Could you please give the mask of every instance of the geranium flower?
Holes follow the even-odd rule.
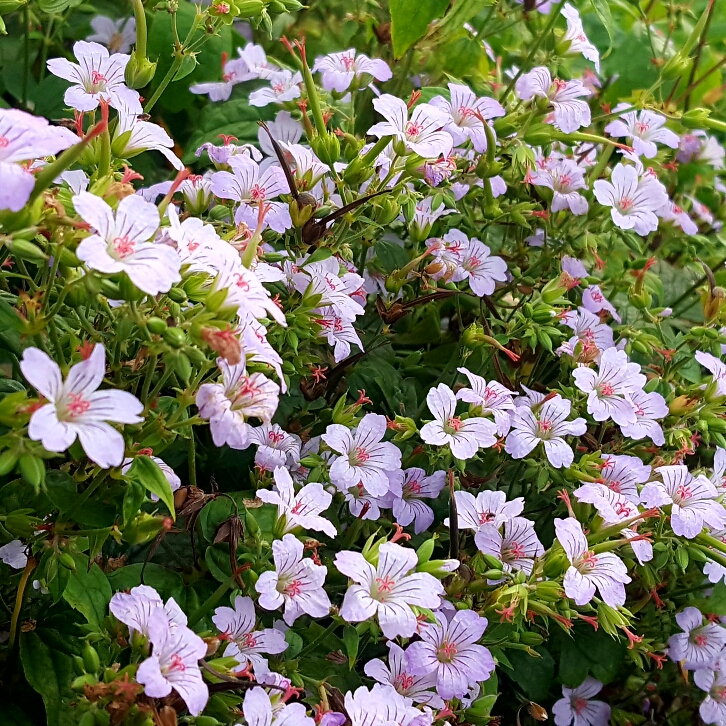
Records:
[[[223,358],[217,358],[217,364],[222,373],[222,383],[206,383],[201,385],[197,393],[196,402],[201,417],[209,420],[213,440],[216,446],[228,445],[236,449],[245,449],[249,444],[249,429],[246,419],[253,417],[259,418],[264,423],[269,423],[277,408],[280,387],[261,373],[247,374],[245,362],[230,366]]]
[[[494,658],[486,647],[476,644],[486,629],[488,622],[486,618],[480,616],[472,610],[460,610],[449,621],[443,613],[435,613],[436,622],[425,627],[420,634],[421,640],[413,642],[405,651],[411,673],[421,675],[433,672],[437,674],[436,692],[444,699],[460,698],[466,694],[471,686],[487,680],[495,668]]]
[[[373,79],[383,82],[390,80],[392,73],[387,63],[379,59],[372,59],[363,54],[357,54],[354,48],[345,51],[334,53],[317,58],[313,68],[313,72],[322,72],[322,85],[325,90],[342,93],[349,88],[354,79],[360,79],[369,75],[370,79],[362,87],[367,87]]]
[[[510,425],[510,412],[515,410],[513,399],[515,393],[496,381],[487,382],[483,377],[474,374],[464,367],[459,367],[457,370],[468,378],[471,388],[462,388],[457,391],[456,398],[472,405],[481,407],[481,415],[491,413],[497,426],[497,434],[503,435],[508,432]]]
[[[96,344],[88,358],[72,366],[64,382],[61,377],[60,367],[44,352],[34,347],[26,348],[19,367],[27,381],[49,401],[33,412],[30,421],[28,435],[33,441],[40,441],[47,451],[65,452],[78,438],[88,458],[102,468],[121,465],[124,455],[124,438],[110,423],[134,424],[142,421],[143,404],[130,393],[118,390],[97,390],[102,383],[105,372],[105,350],[103,345]]]
[[[105,274],[126,273],[133,284],[144,293],[152,295],[168,291],[174,283],[181,280],[180,269],[182,260],[170,246],[150,242],[158,229],[160,221],[158,208],[134,194],[122,199],[115,213],[104,200],[86,191],[73,197],[73,205],[83,220],[89,224],[95,233],[83,239],[76,250],[77,256],[91,269]]]
[[[720,494],[706,476],[701,474],[696,477],[692,476],[685,465],[659,466],[655,471],[662,477],[662,482],[654,481],[645,485],[641,493],[641,499],[645,506],[651,508],[672,505],[670,519],[673,531],[676,535],[691,539],[697,536],[706,524],[717,531],[726,528],[726,508],[714,499]]]
[[[351,296],[352,288],[358,289],[359,283],[363,285],[363,279],[354,274],[353,285],[348,284],[346,279],[350,273],[340,276],[340,266],[337,258],[331,257],[326,260],[293,267],[292,281],[295,288],[302,294],[320,295],[319,306],[324,307],[331,306],[334,313],[338,315],[346,321],[351,322],[364,313],[364,307]]]
[[[337,487],[343,494],[352,516],[364,520],[375,521],[381,517],[381,513],[380,508],[389,506],[389,497],[398,495],[400,496],[399,486],[391,479],[389,482],[389,489],[384,496],[375,496],[366,490],[362,483],[346,488]]]
[[[283,534],[294,530],[299,527],[308,530],[322,531],[333,539],[337,534],[337,530],[330,521],[318,515],[329,508],[332,501],[332,495],[323,488],[321,484],[313,482],[307,484],[296,494],[294,490],[293,481],[288,471],[283,466],[279,466],[274,469],[275,490],[270,491],[262,489],[257,489],[257,497],[266,503],[276,505],[278,519],[284,519],[284,525]]]
[[[224,143],[221,145],[217,145],[210,142],[206,142],[196,149],[195,154],[197,158],[201,157],[202,153],[206,151],[210,160],[214,165],[216,169],[221,169],[225,170],[229,169],[228,160],[234,156],[242,156],[249,157],[257,162],[263,159],[262,155],[258,149],[252,144],[235,144],[231,141],[236,137],[227,137],[223,137]]]
[[[651,475],[651,466],[644,464],[638,457],[622,455],[604,454],[600,456],[603,462],[601,466],[601,476],[603,485],[615,492],[622,495],[635,504],[639,503],[640,497],[637,485],[648,481]]]
[[[303,131],[302,125],[296,120],[292,116],[289,111],[279,111],[273,121],[267,122],[267,128],[272,136],[277,142],[287,144],[297,144],[302,137]],[[277,158],[269,136],[261,126],[258,131],[258,144],[262,152],[272,160]]]
[[[246,691],[242,706],[242,712],[247,726],[315,726],[315,721],[306,714],[306,706],[301,702],[286,704],[276,703],[274,707],[269,695],[260,685]]]
[[[446,208],[444,204],[440,204],[436,209],[432,209],[433,201],[433,197],[425,197],[424,199],[416,203],[413,219],[410,224],[411,230],[424,237],[428,234],[434,222],[442,216],[455,213],[455,210]]]
[[[275,569],[262,573],[254,586],[260,595],[258,605],[267,610],[276,610],[284,606],[283,620],[290,627],[299,616],[307,614],[314,618],[321,618],[328,615],[330,608],[330,601],[323,587],[328,567],[316,564],[309,558],[303,558],[303,544],[291,534],[285,534],[282,540],[276,540],[271,544]]]
[[[269,227],[279,233],[283,233],[292,226],[287,204],[270,201],[281,194],[289,194],[289,188],[282,169],[278,166],[269,166],[263,172],[257,162],[245,155],[236,155],[228,158],[226,162],[233,172],[218,171],[210,179],[213,193],[220,198],[233,200],[239,203],[235,213],[235,223],[245,223],[251,231],[257,228],[259,217],[259,206],[263,205],[269,208],[264,217],[263,228]]]
[[[491,249],[477,239],[471,238],[462,253],[460,265],[451,278],[453,282],[468,280],[470,289],[479,297],[492,294],[496,287],[496,282],[503,282],[507,280],[507,264],[501,257],[491,255]]]
[[[674,226],[680,228],[685,234],[694,235],[698,233],[698,226],[691,218],[686,211],[671,200],[670,200],[660,208],[656,213],[662,219],[667,222],[673,222]]]
[[[373,567],[359,552],[341,551],[336,554],[335,563],[337,569],[353,581],[346,592],[339,615],[348,622],[361,622],[377,615],[381,629],[387,638],[392,639],[398,636],[409,638],[417,631],[417,620],[411,606],[435,609],[439,607],[444,590],[439,580],[427,573],[412,572],[417,564],[416,552],[389,541],[380,547],[377,567]]]
[[[621,426],[636,422],[634,406],[629,397],[634,391],[642,390],[647,378],[640,372],[640,364],[630,362],[626,353],[615,348],[610,348],[602,353],[598,371],[582,366],[575,369],[573,375],[577,388],[588,394],[587,409],[596,421],[604,421],[610,418]]]
[[[228,638],[230,642],[225,651],[225,657],[232,657],[237,659],[241,666],[246,667],[248,663],[252,665],[256,673],[260,674],[269,670],[267,660],[261,654],[278,654],[284,652],[288,646],[282,631],[272,628],[266,628],[262,630],[255,630],[256,618],[253,600],[249,597],[236,596],[234,602],[234,608],[226,607],[219,607],[215,609],[212,621],[217,629]]]
[[[436,419],[424,425],[420,432],[421,438],[428,444],[439,446],[448,445],[456,458],[464,460],[472,458],[479,448],[486,448],[496,444],[496,424],[482,417],[463,419],[455,415],[456,398],[452,390],[446,384],[442,383],[427,393],[427,406]]]
[[[249,433],[250,442],[258,446],[256,461],[258,457],[267,464],[273,464],[272,468],[284,466],[289,456],[296,460],[299,460],[301,444],[300,438],[296,435],[287,433],[277,424],[263,424],[262,426],[250,428]]]
[[[347,692],[344,699],[345,709],[350,720],[351,726],[389,726],[394,723],[398,726],[423,726],[425,717],[420,710],[411,705],[411,700],[400,695],[393,687],[375,684],[371,690],[361,685],[355,692]]]
[[[683,662],[687,669],[697,670],[707,667],[715,662],[726,644],[726,629],[719,624],[708,622],[704,625],[702,613],[696,607],[687,607],[675,616],[676,621],[683,632],[674,634],[668,641],[668,656],[676,662]]]
[[[421,675],[415,675],[410,671],[406,654],[402,648],[392,641],[388,641],[387,645],[389,649],[388,660],[388,666],[379,658],[368,661],[364,667],[365,674],[385,686],[390,685],[401,695],[412,700],[416,703],[426,704],[434,708],[444,708],[444,701],[433,689],[436,685],[437,675],[434,671]]]
[[[575,311],[566,312],[560,316],[560,322],[573,330],[575,334],[556,351],[558,355],[567,354],[583,362],[593,360],[597,361],[601,358],[602,352],[614,346],[613,332],[611,327],[601,322],[599,317],[584,307],[580,307]]]
[[[475,544],[482,553],[492,555],[502,562],[504,571],[509,572],[523,570],[528,576],[533,571],[534,559],[544,554],[544,549],[535,532],[533,522],[521,517],[514,517],[504,523],[504,535],[500,532],[498,526],[491,524],[485,524],[478,529],[475,535]]]
[[[0,560],[14,569],[24,569],[28,561],[26,545],[20,540],[14,540],[0,547]]]
[[[322,328],[318,337],[325,339],[330,346],[334,346],[334,361],[338,363],[348,357],[351,351],[351,344],[355,345],[362,351],[363,345],[358,334],[351,321],[336,313],[333,305],[320,309],[317,321]]]
[[[502,524],[516,517],[524,510],[524,500],[521,496],[507,502],[506,492],[495,490],[485,490],[478,493],[476,498],[471,493],[464,491],[454,491],[458,520],[458,528],[463,529],[469,529],[477,531],[484,525],[492,525],[498,528]],[[449,521],[447,517],[444,521],[445,526],[449,526]]]
[[[630,392],[629,397],[634,407],[636,422],[620,426],[622,434],[637,441],[648,436],[656,446],[661,446],[665,444],[665,439],[662,427],[656,420],[666,417],[669,413],[668,405],[662,395],[656,392],[647,393],[642,390]]]
[[[150,627],[152,616],[158,611],[162,611],[170,628],[177,628],[187,626],[186,616],[174,599],[170,597],[165,604],[156,590],[148,585],[140,585],[133,588],[128,592],[119,592],[114,594],[109,603],[109,609],[112,615],[128,627],[131,636],[135,631],[148,638],[150,634]]]
[[[478,99],[468,86],[452,83],[448,83],[451,101],[442,96],[436,96],[431,101],[431,105],[443,111],[446,116],[446,122],[443,129],[451,135],[455,146],[462,146],[469,138],[475,150],[481,154],[487,151],[487,140],[483,123],[491,119],[505,115],[505,110],[501,104],[493,99],[483,97]]]
[[[16,109],[0,109],[0,177],[2,181],[0,188],[0,210],[8,209],[13,212],[18,212],[25,206],[35,185],[36,179],[32,172],[18,163],[56,154],[79,142],[79,138],[66,128],[50,126],[47,120]]]
[[[598,285],[590,285],[583,291],[582,302],[582,306],[587,310],[595,314],[598,314],[604,311],[608,313],[620,324],[621,318],[614,306],[609,301],[604,295]]]
[[[637,111],[633,110],[623,113],[625,109],[632,108],[632,104],[626,103],[620,103],[613,109],[612,114],[623,114],[607,125],[604,130],[609,135],[616,138],[627,137],[636,154],[650,159],[655,157],[658,151],[656,142],[663,144],[673,149],[678,148],[680,140],[677,134],[664,126],[667,120],[665,117],[648,110]]]
[[[152,654],[139,665],[135,679],[143,685],[145,694],[152,698],[164,698],[175,690],[185,703],[190,714],[195,717],[202,712],[209,698],[209,691],[202,677],[198,662],[206,656],[207,644],[191,630],[185,627],[171,627],[164,612],[157,609],[150,617],[148,625],[148,636],[152,646]]]
[[[706,692],[706,697],[699,707],[699,713],[705,724],[720,724],[726,722],[726,671],[709,667],[703,667],[694,672],[694,682],[697,687]]]
[[[383,441],[386,431],[386,419],[382,415],[369,413],[362,418],[355,432],[342,425],[330,424],[321,438],[331,449],[341,455],[331,460],[330,479],[338,488],[347,488],[361,483],[370,494],[380,497],[389,490],[389,482],[386,472],[400,469],[401,459],[401,452],[395,444]]]
[[[569,467],[575,458],[569,445],[565,442],[564,437],[571,435],[580,436],[588,430],[584,419],[578,417],[572,421],[566,421],[571,411],[571,402],[558,395],[542,403],[536,413],[528,406],[517,406],[517,410],[511,415],[512,429],[507,436],[504,449],[515,459],[524,458],[542,442],[547,457],[551,465],[556,468]]]
[[[613,170],[610,181],[599,179],[594,182],[594,194],[600,204],[611,207],[611,216],[614,223],[622,229],[632,229],[643,237],[658,228],[658,219],[656,212],[669,200],[666,191],[662,184],[653,178],[639,179],[636,169],[631,166],[626,166],[620,163]]]
[[[436,499],[445,485],[445,471],[437,471],[428,477],[423,469],[415,467],[401,471],[402,480],[400,493],[390,490],[386,497],[386,507],[391,508],[396,522],[402,526],[407,526],[414,522],[414,531],[417,535],[427,530],[434,521],[434,511],[421,500],[425,498]]]
[[[270,86],[259,89],[250,93],[248,101],[249,105],[259,107],[263,107],[273,103],[284,103],[300,97],[301,93],[299,84],[303,81],[301,73],[297,71],[293,74],[290,70],[284,69],[279,70],[270,72],[267,76],[270,81]]]
[[[557,701],[553,706],[552,710],[556,726],[608,726],[610,721],[611,707],[604,702],[597,700],[589,700],[599,693],[604,684],[592,677],[587,676],[581,685],[575,688],[562,687],[563,698]]]
[[[580,99],[585,96],[591,95],[591,91],[578,80],[563,81],[559,79],[553,79],[548,68],[542,66],[520,76],[515,85],[515,89],[520,99],[527,102],[536,96],[548,99],[553,108],[555,126],[565,133],[571,133],[583,126],[589,126],[591,122],[591,113],[588,104]]]
[[[73,63],[64,58],[53,58],[47,61],[48,70],[54,75],[74,84],[65,91],[64,102],[68,106],[82,112],[92,111],[98,107],[101,100],[105,100],[115,109],[127,108],[141,114],[142,110],[138,92],[125,86],[125,69],[130,59],[129,55],[118,53],[109,56],[109,50],[95,42],[77,41],[73,47],[73,53],[79,63]]]
[[[125,54],[131,50],[131,46],[136,42],[136,26],[134,17],[122,18],[115,20],[99,14],[90,21],[90,27],[94,32],[86,37],[86,41],[98,43],[107,47],[112,54],[117,53]]]
[[[553,197],[549,208],[553,212],[568,210],[577,215],[587,214],[588,208],[588,201],[576,191],[587,187],[584,177],[584,170],[571,160],[567,159],[561,161],[554,167],[530,175],[531,182],[535,185],[547,187],[553,190]]]
[[[416,154],[424,159],[435,159],[441,155],[448,157],[453,147],[453,141],[451,135],[441,129],[446,123],[446,117],[440,110],[430,104],[419,104],[413,110],[409,120],[409,111],[404,101],[389,94],[384,94],[373,100],[373,107],[387,120],[376,124],[369,129],[368,133],[377,137],[392,136],[395,141],[402,143],[408,152]]]
[[[594,63],[597,74],[600,70],[600,59],[598,49],[590,42],[585,34],[579,12],[570,3],[566,3],[560,12],[567,19],[567,29],[562,41],[569,41],[570,45],[567,52],[575,54],[580,53],[586,59]]]
[[[565,574],[563,585],[567,596],[573,599],[576,605],[581,606],[590,602],[598,590],[603,601],[612,607],[617,608],[625,603],[625,585],[631,581],[624,563],[615,554],[608,552],[596,554],[588,550],[588,544],[580,523],[572,518],[554,520],[556,536],[570,562],[570,566]]]
[[[208,95],[211,101],[216,102],[228,100],[235,85],[258,77],[257,73],[250,69],[245,59],[241,57],[229,59],[223,53],[222,70],[222,82],[207,82],[192,85],[189,90],[192,94],[203,95]]]
[[[119,109],[118,118],[118,123],[114,132],[112,146],[114,153],[123,158],[131,158],[145,151],[152,150],[158,151],[178,170],[184,169],[184,163],[173,153],[174,141],[162,127],[148,121],[139,120],[137,112],[129,109]]]
[[[726,365],[712,354],[700,351],[696,351],[695,358],[698,362],[712,373],[714,382],[716,386],[716,395],[721,396],[726,395]]]

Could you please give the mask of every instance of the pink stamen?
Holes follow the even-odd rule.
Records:
[[[81,415],[87,412],[91,406],[90,402],[84,399],[82,393],[68,393],[68,400],[65,404],[71,418]]]

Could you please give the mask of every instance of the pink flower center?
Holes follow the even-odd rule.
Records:
[[[714,699],[718,701],[723,701],[726,697],[726,686],[721,686],[713,688],[711,694]]]
[[[236,77],[236,73],[232,71],[232,72],[227,73],[223,74],[222,79],[225,82],[229,82],[233,81]]]
[[[219,14],[228,14],[230,11],[230,7],[227,3],[221,2],[219,3],[218,3],[216,7]]]
[[[283,83],[279,82],[279,83],[272,84],[272,88],[273,92],[277,94],[281,94],[285,91],[285,87]]]
[[[696,646],[702,647],[706,645],[708,641],[706,636],[702,634],[697,634],[694,639],[694,642]]]
[[[600,395],[604,397],[611,397],[614,393],[614,388],[611,384],[603,383],[598,387]]]
[[[618,480],[615,480],[607,482],[607,486],[613,491],[617,493],[621,493],[621,482]]]
[[[266,198],[266,190],[258,184],[256,184],[251,187],[250,194],[251,198],[256,201],[263,200]]]
[[[90,76],[91,83],[92,85],[91,92],[97,92],[104,89],[107,82],[107,80],[98,70],[92,70]]]
[[[87,412],[91,406],[90,402],[84,399],[82,393],[69,393],[66,403],[66,408],[70,418],[74,418]]]
[[[0,148],[6,148],[9,146],[10,142],[8,138],[3,136],[0,136]]]
[[[413,121],[407,121],[405,128],[405,134],[409,137],[413,138],[417,138],[421,134],[423,130],[423,125]]]
[[[406,673],[400,673],[395,679],[393,685],[396,690],[400,693],[403,693],[413,686],[415,680],[414,677]]]
[[[391,593],[396,582],[393,578],[386,576],[382,578],[378,576],[375,580],[375,593],[371,593],[381,602],[385,602],[385,598],[383,595]]]
[[[284,434],[281,432],[270,431],[268,435],[268,439],[272,445],[276,445],[284,440]]]
[[[351,465],[355,466],[359,466],[365,463],[370,459],[370,455],[366,449],[362,447],[356,447],[351,453],[350,457],[350,461]]]
[[[555,78],[552,84],[556,94],[565,89],[567,85],[567,82],[557,78]]]
[[[178,654],[172,655],[170,664],[167,671],[176,671],[183,672],[186,670],[186,666],[183,661],[182,656]]]
[[[302,591],[302,582],[299,580],[294,580],[285,585],[283,593],[287,595],[292,598],[296,597],[300,595]]]
[[[626,503],[622,502],[618,502],[615,507],[615,511],[617,515],[624,518],[631,515],[632,511],[630,506]]]
[[[437,652],[437,658],[440,662],[449,663],[453,660],[457,653],[457,647],[455,643],[444,641],[438,649]]]
[[[591,292],[591,296],[593,300],[597,302],[601,302],[604,300],[604,296],[598,291],[596,290]]]
[[[235,283],[238,288],[244,292],[248,292],[250,289],[249,283],[245,280],[243,276],[237,273]]]
[[[346,71],[350,71],[354,69],[355,58],[351,56],[344,56],[341,58],[341,62]]]
[[[576,714],[581,714],[583,710],[587,707],[588,701],[581,697],[576,697],[572,703],[572,707]]]
[[[464,119],[475,116],[475,112],[472,108],[465,106],[460,106],[458,109],[458,113],[461,118]]]
[[[597,564],[598,560],[594,552],[588,551],[581,557],[581,563],[585,571],[589,571],[593,569]]]
[[[562,174],[559,179],[559,185],[562,187],[568,187],[571,185],[572,181],[572,177],[567,174]]]
[[[646,133],[650,129],[650,124],[645,122],[639,121],[634,124],[635,131],[641,135]]]
[[[628,197],[624,197],[617,202],[617,208],[622,212],[628,212],[633,209],[634,205],[634,200]]]
[[[675,498],[677,503],[680,503],[686,500],[689,500],[692,496],[692,492],[691,488],[684,484],[680,484],[675,491]]]
[[[403,489],[404,497],[407,495],[416,495],[420,494],[421,490],[421,486],[418,481],[414,480],[404,485]]]
[[[135,249],[135,242],[129,239],[130,238],[126,235],[122,237],[115,237],[112,242],[113,249],[119,258],[124,258],[134,253]]]
[[[300,514],[304,507],[304,504],[301,502],[297,502],[290,510],[291,514],[296,514],[294,515]]]
[[[238,643],[241,647],[253,648],[257,646],[257,641],[253,633],[244,634],[239,640]]]
[[[553,423],[545,419],[538,421],[538,433],[543,434],[548,434],[552,431],[553,427]]]
[[[515,542],[511,542],[507,549],[507,554],[513,559],[520,559],[524,557],[526,553],[524,547],[521,543]]]
[[[449,433],[454,433],[458,432],[462,429],[463,425],[463,421],[458,417],[452,417],[447,420],[444,428]]]
[[[479,513],[479,523],[484,524],[488,523],[495,518],[493,513],[487,511]]]

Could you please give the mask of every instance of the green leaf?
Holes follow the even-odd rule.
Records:
[[[564,640],[558,668],[558,674],[560,679],[566,686],[574,688],[580,685],[586,678],[589,670],[590,662],[588,658],[582,653],[573,639],[567,636]]]
[[[173,518],[176,519],[173,495],[170,484],[160,468],[150,457],[143,455],[135,456],[133,463],[124,477],[133,482],[141,484],[146,490],[155,495],[166,505]]]
[[[13,307],[4,300],[0,299],[0,340],[13,352],[18,356],[22,352],[21,337],[23,330],[23,321]]]
[[[45,705],[47,722],[48,726],[59,726],[62,713],[62,702],[63,694],[67,692],[73,675],[73,661],[71,656],[49,646],[42,637],[43,630],[39,630],[20,634],[20,655],[23,668],[27,681],[41,696]]]
[[[172,80],[172,82],[180,80],[187,76],[194,71],[197,65],[197,60],[195,54],[190,54],[184,56],[180,67]]]
[[[541,646],[534,649],[541,657],[533,657],[521,650],[509,650],[508,655],[514,670],[509,676],[523,689],[528,698],[536,702],[546,701],[549,689],[554,676],[554,660],[548,651]]]
[[[78,565],[77,571],[71,574],[63,595],[69,605],[83,614],[89,624],[97,628],[108,613],[108,605],[112,596],[112,589],[107,577],[95,563],[88,570],[88,558],[84,555],[76,555],[75,559]]]
[[[388,274],[403,267],[409,262],[409,258],[408,254],[403,246],[387,239],[381,239],[375,243],[375,247],[376,259],[382,264],[384,271]]]
[[[359,650],[360,640],[360,636],[355,627],[349,626],[345,626],[342,639],[345,646],[347,657],[348,655],[349,668],[352,670],[355,664]]]
[[[604,59],[612,52],[615,28],[613,19],[608,0],[590,0],[592,6],[606,30],[609,38],[609,47],[602,57]]]
[[[392,22],[391,27],[394,56],[399,59],[419,40],[423,37],[431,21],[443,16],[449,4],[449,0],[391,0],[390,5],[391,18]]]
[[[145,489],[143,485],[137,481],[130,479],[124,495],[122,509],[124,529],[135,517],[138,513],[145,498]]]
[[[113,525],[115,518],[115,509],[94,498],[85,502],[80,506],[76,506],[80,495],[77,492],[77,483],[68,473],[58,470],[49,470],[46,476],[46,492],[53,505],[63,514],[72,514],[71,518],[79,524],[91,527],[107,527]]]

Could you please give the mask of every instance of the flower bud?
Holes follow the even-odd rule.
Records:
[[[524,135],[524,139],[527,144],[534,146],[542,146],[552,142],[553,138],[552,134],[553,128],[550,124],[539,123],[531,125],[525,133]]]
[[[292,222],[294,226],[299,228],[304,226],[312,217],[317,207],[317,201],[310,193],[304,193],[299,195],[299,199],[292,199],[289,204],[289,211]]]
[[[681,123],[688,128],[701,128],[707,121],[710,114],[709,110],[701,108],[692,109],[684,113],[681,118]]]
[[[459,561],[454,559],[448,559],[444,560],[430,560],[418,566],[417,571],[428,573],[442,580],[456,570],[460,565]]]
[[[711,290],[707,290],[702,296],[702,303],[705,320],[710,321],[717,317],[723,306],[726,299],[726,291],[721,286],[714,286]]]
[[[163,339],[170,345],[175,348],[180,348],[187,343],[186,333],[181,329],[177,327],[167,327],[162,334]]]
[[[95,674],[100,668],[100,659],[97,651],[90,643],[86,642],[82,651],[82,656],[85,669],[87,673]]]
[[[38,456],[31,454],[22,454],[18,460],[18,469],[23,479],[37,490],[44,484],[46,472],[44,461]]]
[[[167,519],[165,516],[156,516],[143,512],[128,526],[123,529],[123,537],[124,541],[131,545],[139,545],[146,544],[159,534],[164,527]]]
[[[541,294],[542,300],[547,304],[552,304],[561,298],[567,291],[567,287],[562,282],[561,278],[555,278],[555,279],[548,281],[543,288]]]
[[[689,67],[691,62],[689,58],[680,52],[678,52],[667,61],[663,66],[661,70],[662,77],[668,79],[673,79],[681,77],[686,72]]]
[[[326,164],[330,166],[337,162],[340,156],[340,143],[336,135],[328,132],[324,135],[318,135],[312,138],[310,142],[312,148],[316,155]]]
[[[153,80],[156,70],[157,62],[152,62],[145,56],[139,57],[135,48],[125,69],[125,80],[126,84],[129,88],[136,89],[144,88]]]
[[[669,405],[669,413],[676,416],[681,416],[690,412],[694,409],[698,401],[698,400],[687,395],[680,395],[673,400]]]
[[[6,243],[14,257],[37,264],[48,262],[48,256],[36,245],[28,240],[22,239],[15,239]]]

